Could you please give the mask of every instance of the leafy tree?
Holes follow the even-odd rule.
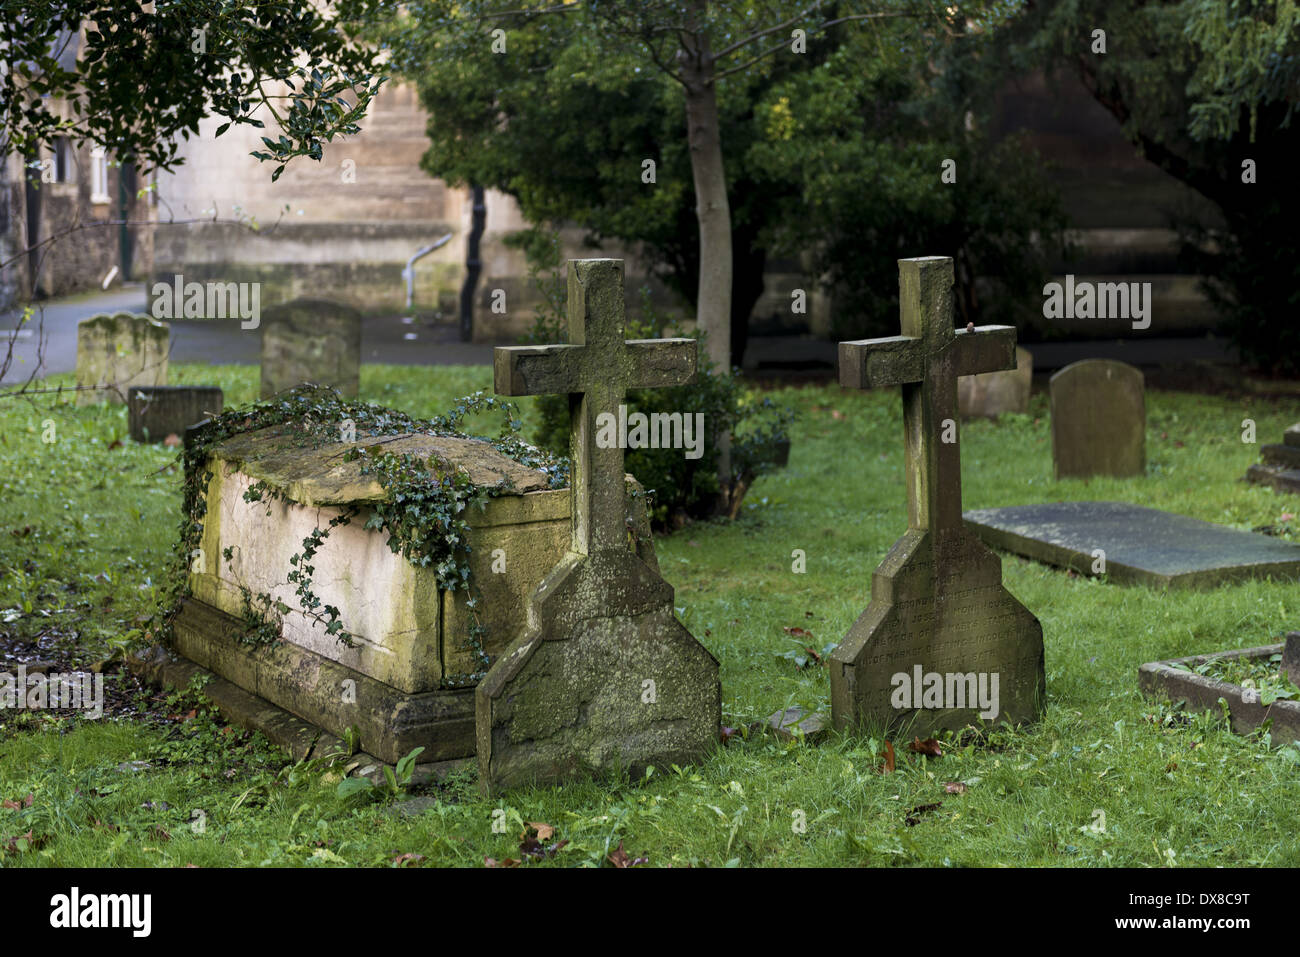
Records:
[[[1207,279],[1204,289],[1226,318],[1228,327],[1248,360],[1279,372],[1300,372],[1300,331],[1290,320],[1300,299],[1300,260],[1293,226],[1300,197],[1285,180],[1300,144],[1300,132],[1292,121],[1300,75],[1300,13],[1294,0],[1176,0],[1028,0],[1024,15],[1002,34],[1001,61],[1019,70],[1074,71],[1097,101],[1114,115],[1142,155],[1210,200],[1221,214],[1216,222],[1175,212],[1170,215],[1182,234],[1184,259]],[[1104,31],[1105,53],[1095,52],[1097,30]]]
[[[816,270],[835,289],[833,329],[842,339],[891,333],[897,324],[897,258],[947,254],[955,259],[956,310],[960,322],[1033,322],[1035,312],[1025,304],[1040,290],[1051,254],[1063,249],[1067,218],[1036,154],[1017,137],[993,143],[983,133],[992,101],[967,80],[972,65],[985,59],[992,32],[980,25],[938,65],[917,55],[902,24],[884,24],[873,35],[854,34],[828,56],[825,65],[774,84],[756,110],[765,129],[749,149],[746,165],[776,181],[794,185],[769,221],[764,240],[781,251],[811,250]]]
[[[423,79],[435,139],[463,135],[483,146],[519,121],[522,90],[531,89],[530,109],[538,109],[556,89],[585,81],[609,95],[611,85],[628,96],[625,107],[666,100],[678,109],[677,134],[646,147],[683,155],[689,165],[698,235],[695,306],[712,362],[724,369],[730,363],[733,280],[733,217],[731,199],[736,180],[724,161],[727,78],[751,79],[790,66],[825,37],[853,23],[905,18],[914,22],[921,44],[931,46],[953,35],[951,8],[934,0],[878,0],[874,2],[815,0],[797,5],[771,0],[711,4],[705,0],[646,0],[636,4],[606,0],[531,5],[514,0],[412,0],[406,18],[381,33],[393,46],[398,69]],[[512,183],[503,187],[518,196],[526,216],[536,220],[542,207],[515,165],[496,170]],[[636,138],[606,142],[630,177],[640,173]],[[444,92],[453,89],[467,93],[469,100],[449,109]],[[670,191],[657,200],[661,217],[677,206]],[[588,123],[590,115],[569,113],[563,125]],[[579,201],[565,204],[566,218],[584,205]],[[672,189],[684,190],[686,181],[678,179]],[[489,170],[496,160],[479,156]],[[589,130],[586,136],[599,137],[605,131]]]
[[[159,0],[151,5],[110,0],[4,0],[0,8],[0,54],[9,68],[0,71],[0,124],[6,149],[28,155],[61,134],[102,146],[146,169],[177,166],[178,138],[189,138],[205,115],[224,117],[218,136],[234,123],[263,128],[266,122],[256,115],[263,107],[281,128],[278,138],[264,137],[265,150],[254,155],[279,163],[272,178],[296,155],[321,159],[324,141],[359,131],[358,123],[383,80],[376,63],[382,51],[353,43],[345,26],[370,23],[384,5],[383,0],[323,0],[319,4],[286,0]],[[54,98],[68,103],[73,117],[64,118],[52,107]]]

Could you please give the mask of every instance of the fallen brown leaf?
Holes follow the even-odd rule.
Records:
[[[425,860],[425,856],[417,853],[408,852],[398,856],[393,859],[392,863],[398,867],[417,866]]]
[[[937,758],[942,756],[942,752],[940,744],[936,738],[929,738],[923,741],[917,736],[909,746],[909,750],[913,752]]]
[[[515,867],[519,865],[520,861],[508,858],[498,861],[490,857],[484,857],[484,866],[487,868],[502,868]]]
[[[889,774],[894,772],[896,768],[896,756],[894,748],[891,742],[886,740],[884,746],[884,759],[883,763],[878,769],[881,774]]]
[[[609,862],[617,869],[626,869],[648,863],[648,856],[643,856],[635,858],[631,858],[624,849],[623,842],[620,841],[618,848],[608,856]]]
[[[812,633],[801,627],[793,626],[783,626],[783,631],[787,634],[798,637],[813,637]]]
[[[521,837],[520,850],[524,858],[550,859],[570,842],[566,839],[553,843],[548,846],[544,842],[555,835],[555,828],[549,824],[539,823],[527,823],[526,828]]]
[[[539,841],[544,841],[549,840],[555,835],[555,828],[549,824],[538,822],[526,822],[526,829],[531,829],[534,833],[532,836]],[[529,831],[527,830],[521,836],[521,840],[527,840],[529,836]]]
[[[949,782],[945,784],[945,792],[951,794],[961,794],[966,792],[968,788],[964,782],[957,781],[955,782]]]

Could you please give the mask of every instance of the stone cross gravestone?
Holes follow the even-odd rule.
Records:
[[[674,589],[628,549],[623,499],[624,451],[617,443],[596,440],[601,414],[616,416],[628,390],[690,383],[696,371],[696,341],[685,339],[624,341],[623,261],[611,259],[569,260],[568,279],[569,344],[495,349],[495,390],[506,395],[570,394],[572,539],[569,552],[540,583],[530,602],[528,632],[507,650],[478,686],[476,728],[481,787],[487,793],[531,782],[544,784],[620,766],[635,775],[648,765],[686,764],[700,759],[717,743],[720,730],[720,687],[717,660],[674,618]]]
[[[105,401],[115,404],[125,404],[131,387],[165,385],[167,381],[170,327],[148,316],[120,312],[94,316],[79,322],[78,327],[76,377],[78,390],[77,405],[82,406]]]
[[[131,388],[128,394],[128,412],[129,432],[132,439],[138,442],[161,442],[171,435],[182,437],[186,430],[206,418],[220,414],[223,410],[224,398],[223,391],[217,387],[191,386],[150,386]]]
[[[962,520],[956,379],[960,376],[1013,367],[1016,330],[999,325],[953,330],[953,264],[948,256],[900,260],[901,336],[839,344],[840,384],[855,389],[902,386],[909,527],[872,575],[871,602],[830,657],[833,722],[839,729],[867,723],[896,727],[908,724],[906,733],[922,735],[984,721],[1017,723],[1033,719],[1040,712],[1045,691],[1044,650],[1040,622],[1001,585],[1001,560],[967,530]]]
[[[1056,372],[1050,379],[1051,424],[1054,466],[1056,479],[1098,475],[1120,477],[1145,474],[1145,424],[1144,376],[1136,367],[1114,360],[1090,359],[1076,362]]]
[[[326,300],[300,298],[265,310],[261,318],[261,397],[266,398],[305,382],[332,387],[346,397],[355,397],[359,390],[361,342],[361,316],[355,309],[343,304]]]
[[[966,419],[979,417],[996,418],[1004,412],[1028,413],[1033,374],[1033,362],[1032,353],[1018,346],[1015,350],[1015,366],[1011,369],[958,377],[958,403],[961,416]]]

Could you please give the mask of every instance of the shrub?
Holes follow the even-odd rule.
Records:
[[[694,385],[628,392],[626,402],[628,413],[703,413],[706,432],[700,459],[656,449],[628,449],[624,467],[646,487],[651,520],[658,529],[681,527],[688,519],[701,519],[721,514],[734,519],[753,480],[784,464],[789,448],[788,430],[796,411],[780,406],[746,385],[737,368],[731,376],[719,374],[700,338],[699,371]],[[534,324],[524,341],[531,344],[567,342],[566,292],[555,260],[553,272],[543,277],[535,256],[530,271],[542,295]],[[563,395],[540,396],[537,407],[541,423],[534,441],[542,448],[567,457],[570,428],[568,398]],[[643,287],[640,318],[629,317],[625,328],[628,338],[657,338],[675,333],[674,325],[652,307],[649,287]],[[731,487],[725,495],[718,480],[719,436],[731,433]]]

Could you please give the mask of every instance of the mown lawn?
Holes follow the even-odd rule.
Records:
[[[257,737],[228,729],[186,695],[147,695],[116,671],[106,677],[119,696],[138,701],[141,714],[96,722],[37,713],[0,713],[0,797],[19,806],[0,809],[0,863],[40,865],[390,865],[400,854],[423,854],[423,864],[483,866],[484,858],[518,858],[523,822],[548,822],[567,843],[545,866],[598,865],[619,845],[653,865],[1300,865],[1295,825],[1300,749],[1288,742],[1231,735],[1220,716],[1191,716],[1137,694],[1136,670],[1143,661],[1266,643],[1297,624],[1295,586],[1256,582],[1189,594],[1117,587],[1004,555],[1004,581],[1043,622],[1049,703],[1041,723],[947,742],[941,759],[909,754],[900,741],[897,771],[879,774],[881,735],[832,736],[816,745],[739,734],[698,768],[660,768],[643,781],[610,780],[480,799],[470,770],[427,792],[419,814],[397,815],[389,802],[339,798],[328,768],[294,765]],[[828,709],[828,683],[823,667],[800,668],[785,652],[836,643],[866,603],[871,571],[905,527],[900,405],[896,390],[854,395],[833,386],[783,390],[774,397],[803,409],[788,469],[758,482],[738,523],[692,526],[657,542],[663,572],[676,588],[679,616],[722,662],[725,724],[739,729],[789,704]],[[179,479],[173,451],[125,443],[125,411],[8,399],[0,403],[0,633],[0,649],[35,643],[53,659],[96,662],[151,609],[179,520]],[[1239,527],[1291,526],[1298,501],[1238,481],[1259,450],[1242,442],[1242,419],[1255,419],[1259,442],[1279,441],[1283,428],[1300,418],[1300,400],[1223,399],[1154,391],[1148,394],[1148,475],[1132,480],[1052,481],[1046,397],[1036,395],[1032,414],[970,424],[961,431],[966,508],[1067,499],[1122,499]],[[364,367],[362,396],[424,416],[444,409],[451,398],[491,384],[489,368]],[[221,384],[231,405],[254,397],[256,368],[180,366],[172,381]],[[791,572],[794,549],[807,553],[807,573]],[[807,629],[813,637],[795,642],[786,627]]]

